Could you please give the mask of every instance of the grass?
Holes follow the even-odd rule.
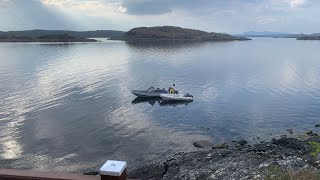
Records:
[[[266,169],[272,174],[267,177],[266,176],[266,180],[319,180],[320,178],[320,173],[315,171],[308,170],[304,171],[287,171],[275,165],[271,165]]]
[[[312,141],[310,142],[309,143],[313,150],[310,154],[312,157],[316,158],[320,152],[320,143]]]

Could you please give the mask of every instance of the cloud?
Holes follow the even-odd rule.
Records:
[[[314,32],[320,31],[315,22],[319,21],[315,18],[320,16],[318,1],[312,0],[27,0],[0,0],[0,30],[39,29],[63,29],[82,30],[109,29],[128,30],[134,27],[141,26],[171,25],[204,30],[214,32],[235,32],[251,30],[259,30],[292,31],[296,29],[300,32],[304,29],[315,29]],[[302,23],[309,26],[298,26]]]
[[[291,7],[296,8],[302,8],[309,7],[311,4],[311,2],[307,0],[291,0],[289,3]]]
[[[251,4],[255,4],[258,2],[255,0],[227,0],[229,1],[223,0],[196,0],[198,1],[192,0],[122,0],[121,3],[125,8],[126,6],[128,14],[141,15],[152,15],[170,13],[176,10],[180,10],[191,11],[191,12],[196,11],[200,9],[206,11],[207,8],[212,8],[224,10],[225,8],[229,9],[230,7],[235,8],[240,8]]]
[[[279,20],[273,17],[267,17],[263,16],[261,17],[257,17],[256,20],[257,23],[262,25],[274,23],[278,21],[279,21]]]
[[[58,14],[57,12],[53,12],[50,8],[44,6],[37,0],[22,1],[20,0],[12,0],[8,1],[2,0],[0,3],[1,4],[0,9],[0,29],[8,29],[12,30],[25,29],[39,28],[43,27],[50,28],[55,28],[65,26],[63,27],[68,27],[68,25],[73,25],[72,21],[68,21],[68,18],[61,16],[64,14]]]

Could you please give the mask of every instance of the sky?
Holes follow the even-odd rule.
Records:
[[[126,31],[132,28],[137,27],[170,25],[203,30],[211,32],[239,33],[249,31],[270,31],[300,33],[320,33],[320,0],[0,0],[0,31],[40,29],[61,30],[95,30],[100,29],[121,30]]]

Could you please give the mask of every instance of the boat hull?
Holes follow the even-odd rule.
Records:
[[[193,97],[187,97],[181,94],[160,94],[160,96],[163,100],[168,101],[193,101]]]
[[[158,91],[152,92],[137,90],[132,90],[132,93],[137,96],[140,97],[160,97],[160,94],[162,94],[165,92],[156,92]]]

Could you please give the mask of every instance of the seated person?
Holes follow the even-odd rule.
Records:
[[[175,88],[169,87],[168,91],[170,94],[174,94],[178,92],[174,89]],[[175,87],[175,84],[173,84],[173,87]]]

